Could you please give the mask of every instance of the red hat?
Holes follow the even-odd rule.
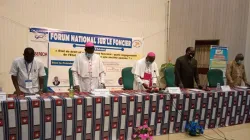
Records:
[[[155,57],[155,53],[154,52],[150,52],[146,55],[150,57]]]
[[[94,47],[94,44],[91,42],[87,42],[85,45],[86,48],[90,48]]]

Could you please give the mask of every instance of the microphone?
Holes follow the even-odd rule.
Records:
[[[156,73],[156,70],[154,70],[154,73],[157,79],[157,82],[159,86],[159,91],[163,90],[161,89],[161,85]]]

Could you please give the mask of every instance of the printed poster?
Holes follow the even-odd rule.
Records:
[[[228,49],[227,47],[219,46],[211,46],[210,51],[210,64],[209,68],[212,69],[219,69],[223,71],[223,76],[225,79],[226,67],[227,69],[228,55]]]
[[[142,38],[122,37],[92,34],[76,32],[64,31],[55,29],[39,28],[30,28],[29,41],[29,45],[41,54],[45,53],[48,56],[37,56],[37,58],[43,62],[47,66],[49,70],[48,81],[48,86],[56,88],[61,87],[66,87],[65,89],[69,87],[69,76],[68,72],[72,65],[74,61],[77,54],[82,53],[84,56],[84,47],[86,42],[90,41],[95,44],[95,53],[100,55],[103,61],[105,68],[106,74],[105,79],[105,83],[107,88],[114,89],[121,89],[122,87],[121,72],[123,68],[128,67],[132,67],[137,60],[141,59],[143,51],[143,43]]]

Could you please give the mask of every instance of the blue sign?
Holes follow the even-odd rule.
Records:
[[[73,44],[85,44],[90,41],[94,43],[95,45],[100,46],[121,47],[122,48],[132,48],[132,38],[117,37],[109,36],[97,35],[81,33],[68,32],[60,31],[49,31],[49,41],[52,42],[70,43]]]
[[[72,66],[74,62],[75,61],[69,61],[55,60],[51,60],[51,65],[54,66]]]

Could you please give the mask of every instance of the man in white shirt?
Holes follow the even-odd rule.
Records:
[[[23,93],[26,95],[34,94],[38,93],[42,93],[43,85],[44,81],[44,77],[46,74],[45,72],[43,63],[38,61],[35,58],[34,60],[35,54],[35,53],[33,49],[31,48],[26,48],[24,51],[24,57],[21,57],[14,60],[11,67],[10,73],[14,87],[15,87],[15,94],[19,95]]]
[[[150,52],[146,55],[148,56],[143,58],[139,60],[138,60],[132,69],[132,73],[134,74],[134,78],[133,89],[136,90],[147,89],[151,87],[156,87],[157,79],[157,78],[159,75],[157,64],[153,61],[155,61],[155,53],[151,52]]]
[[[103,63],[99,55],[95,54],[94,53],[95,47],[94,49],[94,44],[91,42],[87,42],[85,45],[85,53],[77,55],[75,60],[73,64],[71,69],[73,74],[73,76],[74,90],[77,92],[91,92],[92,90],[100,88],[100,87],[105,88],[104,75],[105,77],[104,67]]]

